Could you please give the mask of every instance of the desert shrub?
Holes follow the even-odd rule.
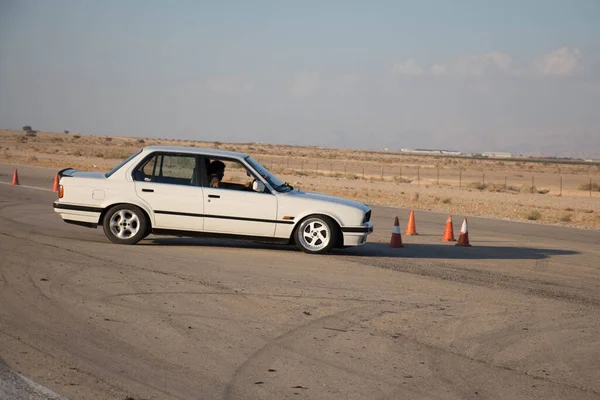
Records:
[[[73,135],[73,139],[78,139],[82,136],[79,135]]]
[[[600,185],[599,185],[596,183],[588,183],[586,184],[580,185],[579,190],[580,190],[591,191],[589,190],[596,192],[600,192]]]
[[[443,204],[451,204],[452,202],[452,198],[444,198],[442,201]]]
[[[139,144],[145,144],[145,140],[143,139],[138,139],[137,142]]]
[[[400,183],[411,183],[412,181],[412,180],[398,176],[395,176],[394,179],[395,182]]]
[[[559,220],[562,222],[571,222],[571,216],[570,214],[566,214],[562,216],[561,216]]]
[[[36,131],[31,130],[25,133],[26,138],[27,137],[36,137],[37,135]]]
[[[541,219],[541,214],[537,211],[533,211],[526,216],[527,220],[531,220],[536,221],[540,219]]]
[[[474,182],[470,184],[469,183],[468,187],[474,189],[481,190],[485,190],[488,186],[489,185],[481,182]]]
[[[111,142],[113,139],[110,137],[105,137],[105,141],[107,142]]]
[[[412,201],[416,201],[415,202],[419,200],[419,193],[417,192],[415,192],[412,197],[412,199],[411,197]]]
[[[520,190],[521,193],[534,193],[538,190],[537,189],[534,185],[533,187],[529,185],[525,185],[521,187]]]

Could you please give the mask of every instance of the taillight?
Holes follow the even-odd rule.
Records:
[[[61,185],[59,187],[59,198],[63,198],[64,194],[64,187],[65,186]]]

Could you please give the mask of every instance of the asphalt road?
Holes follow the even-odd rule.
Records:
[[[600,399],[600,232],[475,218],[469,218],[470,249],[441,242],[446,215],[415,210],[418,236],[401,236],[406,247],[392,250],[388,245],[395,215],[405,228],[409,210],[374,207],[375,232],[364,247],[337,251],[329,256],[309,256],[291,247],[206,239],[151,237],[134,246],[115,246],[104,237],[102,230],[67,225],[51,210],[56,194],[50,191],[56,170],[18,166],[21,186],[8,186],[15,166],[0,164],[0,359],[0,397],[34,399],[31,388],[22,389],[22,381],[30,379],[51,391],[36,390],[50,399],[59,394],[70,399],[402,399]],[[463,216],[454,215],[454,230],[457,237]]]

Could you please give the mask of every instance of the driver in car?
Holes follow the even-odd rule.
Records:
[[[225,164],[218,160],[216,160],[211,162],[208,168],[209,176],[209,186],[216,188],[222,188],[238,190],[252,190],[252,182],[245,184],[240,184],[222,181],[224,176],[225,170]]]

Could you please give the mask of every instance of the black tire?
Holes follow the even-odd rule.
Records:
[[[149,229],[149,225],[146,217],[144,213],[139,207],[128,204],[122,204],[110,208],[104,217],[103,222],[104,233],[109,240],[115,244],[132,245],[138,242],[148,235]]]
[[[294,233],[295,242],[298,248],[304,252],[310,254],[324,254],[329,253],[334,246],[339,242],[339,230],[337,224],[332,218],[322,215],[312,215],[303,219],[298,225]]]

